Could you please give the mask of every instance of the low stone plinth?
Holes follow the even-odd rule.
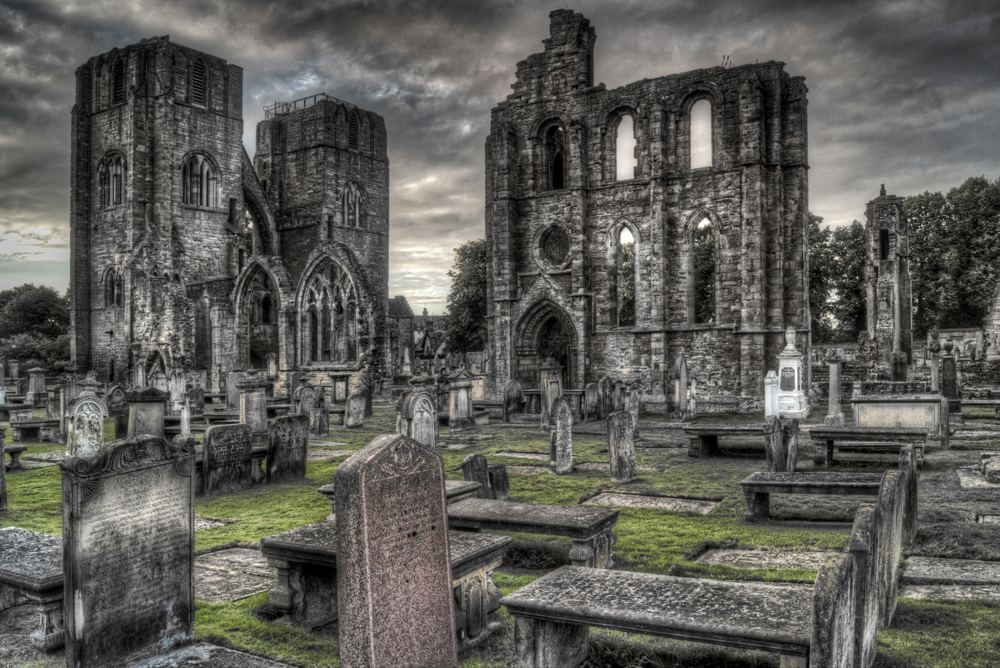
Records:
[[[851,403],[854,416],[854,427],[876,427],[922,429],[929,434],[942,436],[942,424],[948,425],[948,417],[942,414],[946,409],[946,403],[939,394],[905,394],[903,395],[858,395],[851,398]]]
[[[284,614],[276,623],[297,626],[309,630],[335,621],[338,617],[337,594],[337,534],[335,521],[327,520],[261,539],[262,552],[271,566],[277,569],[279,584],[269,594],[269,603]],[[450,531],[449,536],[453,588],[456,594],[456,632],[459,642],[464,645],[472,643],[499,626],[499,622],[489,623],[488,615],[499,608],[500,593],[493,584],[492,573],[501,563],[512,541],[510,537]]]
[[[573,565],[597,568],[612,568],[612,548],[618,537],[613,532],[620,510],[611,508],[568,506],[470,498],[448,506],[449,529],[478,531],[485,530],[541,534],[570,537],[573,543],[568,557]]]
[[[30,642],[37,649],[47,652],[56,650],[65,644],[65,628],[63,624],[63,538],[15,527],[0,530],[0,611],[27,602],[35,606],[38,612],[39,626],[30,636]]]
[[[708,457],[716,454],[719,448],[718,437],[746,437],[758,439],[763,451],[764,445],[764,424],[699,423],[685,426],[683,431],[689,440],[688,456],[693,457]]]
[[[17,443],[55,442],[55,432],[59,430],[60,420],[29,420],[31,421],[11,422],[10,425],[13,431],[12,441]]]
[[[928,434],[926,430],[918,428],[858,427],[814,427],[808,434],[816,446],[814,461],[817,465],[833,465],[834,447],[843,448],[854,447],[886,451],[898,451],[904,445],[911,444],[916,452],[918,467],[922,465],[924,448]]]

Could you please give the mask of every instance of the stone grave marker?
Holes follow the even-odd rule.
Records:
[[[605,375],[598,381],[599,401],[599,418],[606,418],[613,412],[611,404],[612,403],[613,385],[611,379]]]
[[[29,376],[28,388],[25,394],[25,399],[26,403],[36,407],[42,406],[48,395],[46,386],[45,375],[45,368],[37,367],[28,370]]]
[[[506,465],[500,464],[498,465],[489,465],[488,470],[489,486],[491,491],[491,495],[494,500],[498,500],[505,501],[510,500],[510,491],[509,480]]]
[[[629,413],[632,419],[633,441],[639,440],[639,414],[640,392],[638,383],[634,383],[629,388],[627,394],[627,405],[626,409]]]
[[[476,426],[472,415],[472,402],[470,393],[472,385],[471,381],[464,378],[452,380],[449,384],[449,432],[456,432],[466,430]]]
[[[130,411],[130,407],[126,399],[126,392],[119,384],[109,389],[107,396],[107,404],[109,413],[114,419],[115,439],[122,439],[127,437],[128,425]]]
[[[373,417],[373,409],[371,392],[367,389],[362,389],[357,392],[364,397],[364,417]]]
[[[238,382],[240,423],[245,424],[250,428],[252,444],[253,447],[266,447],[268,442],[268,426],[266,404],[266,389],[269,384],[266,378],[258,376],[249,376]]]
[[[104,400],[98,397],[95,391],[97,384],[94,380],[87,378],[82,382],[83,390],[72,402],[68,407],[69,431],[67,435],[67,456],[72,456],[88,458],[94,456],[101,450],[104,443],[104,418],[109,415]]]
[[[794,472],[797,462],[798,421],[793,419],[782,422],[779,418],[767,415],[763,429],[768,467],[768,472]]]
[[[97,456],[89,458],[69,457],[61,463],[63,492],[64,579],[66,668],[119,668],[187,644],[193,640],[194,606],[193,569],[194,527],[193,514],[193,449],[176,447],[159,437],[143,437],[107,443]]]
[[[245,424],[211,426],[205,430],[203,442],[203,490],[205,495],[233,493],[249,487],[252,483],[252,433],[250,427]]]
[[[266,474],[268,483],[273,483],[305,479],[309,430],[308,417],[300,415],[277,417],[269,425],[268,436],[267,469]]]
[[[867,503],[861,505],[856,514],[849,545],[849,551],[855,559],[856,591],[855,629],[854,633],[855,661],[854,666],[873,666],[877,649],[877,638],[880,621],[879,609],[880,605],[880,568],[879,557],[881,546],[883,521],[880,508],[876,505]]]
[[[170,414],[177,415],[181,409],[186,393],[186,379],[183,369],[179,368],[175,368],[170,371],[169,382],[170,401],[168,409]]]
[[[772,416],[776,418],[780,416],[778,397],[778,384],[777,373],[773,370],[769,370],[766,375],[764,381],[764,403],[765,401],[764,413],[765,417]]]
[[[184,402],[181,408],[180,419],[181,435],[191,435],[191,409],[190,400],[185,396]]]
[[[431,449],[403,435],[379,436],[339,466],[336,474],[335,509],[337,529],[337,577],[340,662],[344,668],[457,668],[455,620],[442,457]]]
[[[135,438],[141,435],[145,434],[162,438],[164,434],[164,426],[165,404],[167,397],[165,393],[152,387],[148,387],[140,391],[129,392],[126,396],[126,401],[130,404],[127,434],[128,438]]]
[[[825,359],[828,365],[829,369],[828,413],[824,420],[824,425],[831,426],[845,426],[845,419],[841,409],[842,398],[841,367],[844,360],[844,350],[832,348],[827,351]]]
[[[311,416],[316,404],[317,394],[316,389],[308,383],[301,382],[296,390],[293,397],[297,413],[309,417],[311,422]]]
[[[190,403],[191,410],[193,414],[203,414],[205,403],[205,392],[204,388],[197,386],[193,386],[186,391],[187,398]]]
[[[6,428],[0,426],[0,512],[7,511],[6,462],[4,452]]]
[[[321,387],[318,390],[318,394],[315,407],[312,411],[310,417],[310,433],[319,436],[329,436],[329,409],[325,393],[325,388]]]
[[[903,516],[903,481],[900,476],[907,473],[896,470],[885,471],[881,482],[877,504],[880,509],[882,520],[881,543],[878,558],[880,562],[879,570],[881,578],[879,590],[881,598],[879,608],[882,626],[890,627],[897,602],[901,550],[904,527]]]
[[[19,371],[20,360],[12,359],[8,361],[9,373],[12,381],[16,381],[20,378]]]
[[[591,421],[598,418],[600,407],[600,395],[597,383],[589,383],[585,385],[583,401],[583,417],[584,421]]]
[[[568,403],[563,397],[559,397],[553,404],[552,410],[555,424],[550,436],[550,472],[559,475],[571,473],[573,469],[572,450],[572,417]]]
[[[429,447],[435,447],[437,435],[437,416],[433,398],[428,392],[414,390],[410,392],[404,397],[400,409],[400,417],[399,432]]]
[[[503,393],[503,418],[504,422],[511,422],[511,415],[522,413],[522,385],[516,380],[510,380],[505,383]]]
[[[363,427],[364,417],[365,397],[359,393],[353,393],[348,397],[346,407],[344,424],[345,428],[359,428]]]
[[[463,461],[461,467],[464,480],[478,482],[482,485],[473,496],[475,498],[488,499],[492,498],[490,487],[489,468],[486,458],[480,454],[473,454],[466,457]]]
[[[611,478],[612,482],[619,484],[628,483],[636,479],[636,470],[634,432],[630,412],[620,411],[613,414],[607,418],[608,447]]]
[[[272,381],[278,378],[278,358],[277,354],[273,352],[269,352],[266,356],[267,374],[267,378]]]
[[[226,375],[226,409],[230,411],[234,411],[239,409],[240,394],[238,384],[243,381],[247,374],[245,371],[232,371]]]

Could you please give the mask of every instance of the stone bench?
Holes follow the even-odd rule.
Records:
[[[917,466],[922,467],[924,449],[928,434],[926,430],[915,428],[853,427],[840,427],[816,426],[808,433],[815,446],[814,462],[818,465],[832,465],[836,462],[833,457],[835,447],[840,449],[857,448],[881,451],[899,452],[903,445],[912,445],[916,453]]]
[[[22,470],[24,467],[20,460],[21,454],[27,451],[27,446],[20,446],[10,445],[3,447],[3,452],[10,455],[11,460],[9,464],[6,464],[6,470]]]
[[[482,483],[474,481],[464,481],[445,480],[445,495],[447,504],[451,504],[471,497],[482,487]],[[326,496],[330,501],[332,510],[327,519],[332,521],[335,516],[335,483],[332,483],[318,488],[318,491]]]
[[[284,614],[276,623],[301,627],[308,631],[336,620],[338,616],[337,599],[337,537],[335,520],[326,520],[261,539],[262,554],[278,572],[278,585],[269,592],[269,604]],[[489,623],[488,614],[500,608],[500,593],[493,584],[492,573],[501,563],[512,541],[511,537],[449,531],[452,582],[456,603],[455,615],[457,639],[464,647],[500,626],[498,622]]]
[[[612,549],[617,537],[613,532],[620,510],[612,508],[557,505],[470,498],[447,506],[450,529],[472,531],[489,530],[540,534],[569,537],[572,541],[569,557],[572,565],[596,568],[612,568]]]
[[[25,603],[31,604],[37,609],[39,625],[30,635],[30,642],[37,649],[48,652],[64,646],[63,605],[63,543],[62,538],[15,527],[0,529],[0,611]]]
[[[684,428],[685,435],[689,440],[688,456],[693,457],[707,457],[715,455],[719,447],[718,440],[719,436],[740,437],[759,437],[761,446],[764,446],[764,439],[763,424],[736,424],[714,423],[687,424]]]
[[[12,441],[16,443],[27,443],[50,442],[55,441],[54,432],[59,430],[60,424],[60,420],[31,420],[20,422],[11,422],[10,426],[13,430]]]
[[[563,566],[500,600],[515,620],[515,642],[518,668],[574,668],[585,662],[590,625],[611,630],[778,653],[781,668],[870,668],[876,656],[878,629],[890,625],[896,601],[900,551],[899,508],[902,499],[899,472],[889,471],[877,504],[864,504],[856,515],[847,554],[831,556],[819,569],[814,586],[713,580]]]

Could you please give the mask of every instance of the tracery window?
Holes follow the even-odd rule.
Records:
[[[366,210],[363,192],[357,184],[351,183],[344,189],[343,202],[343,224],[350,227],[364,227]]]
[[[182,202],[186,204],[214,208],[218,207],[218,178],[216,170],[213,164],[204,154],[194,154],[185,161],[182,167]]]
[[[568,170],[566,151],[567,151],[565,130],[560,123],[554,123],[546,129],[543,136],[544,144],[544,156],[546,164],[547,177],[546,190],[560,190],[566,188]]]
[[[122,204],[123,200],[124,180],[124,174],[125,170],[124,161],[120,155],[115,154],[106,158],[102,164],[99,173],[100,204],[102,209]]]
[[[356,362],[358,348],[357,297],[349,276],[336,262],[330,261],[314,272],[306,287],[305,302],[302,306],[306,339],[304,347],[306,353],[304,362]]]

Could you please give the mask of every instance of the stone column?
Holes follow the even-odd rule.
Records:
[[[841,368],[844,358],[844,353],[842,349],[829,349],[826,356],[826,361],[829,368],[829,385],[828,414],[824,419],[824,424],[830,426],[844,426],[845,419],[841,409],[842,399]]]
[[[935,393],[940,392],[939,361],[939,353],[941,349],[941,344],[939,340],[939,331],[935,329],[930,331],[931,340],[927,348],[931,363],[931,391]]]
[[[961,393],[955,356],[952,354],[953,344],[950,340],[946,340],[942,345],[944,353],[941,358],[941,376],[940,381],[942,394],[948,401],[949,419],[951,423],[962,424],[964,420],[961,410]]]

